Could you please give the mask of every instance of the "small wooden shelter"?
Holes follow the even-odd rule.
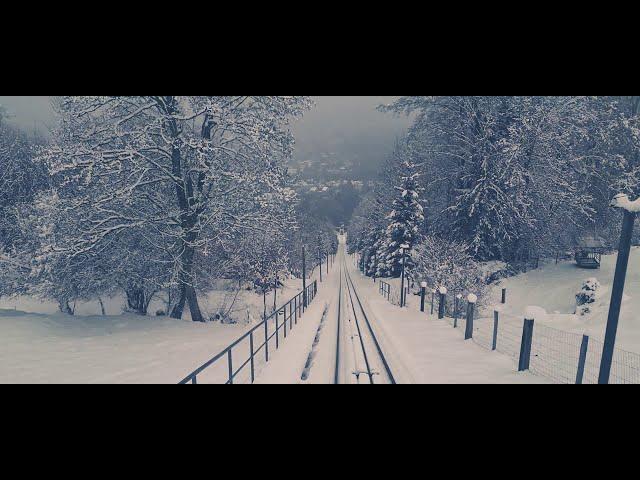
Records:
[[[599,269],[601,264],[601,258],[606,246],[605,242],[601,237],[591,235],[581,237],[576,243],[575,258],[577,264],[580,268],[591,269]]]

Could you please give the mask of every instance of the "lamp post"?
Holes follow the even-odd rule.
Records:
[[[406,243],[401,245],[402,253],[402,262],[401,285],[401,299],[400,297],[401,308],[406,306],[405,283],[405,277],[406,255],[406,251],[411,247]]]
[[[640,209],[640,199],[632,203],[626,195],[617,195],[611,202],[611,207],[624,209],[624,217],[621,236],[618,250],[618,254],[606,331],[600,367],[598,384],[609,384],[619,319],[630,253],[633,230],[637,213]]]

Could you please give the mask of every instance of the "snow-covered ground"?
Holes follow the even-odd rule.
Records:
[[[207,360],[241,334],[246,327],[214,324],[199,324],[162,318],[142,317],[129,315],[117,316],[72,317],[60,314],[46,315],[0,309],[0,383],[176,383],[197,366]]]
[[[122,299],[116,298],[106,302],[108,316],[100,316],[97,302],[78,305],[76,317],[58,314],[55,305],[28,298],[0,300],[0,383],[174,383],[244,334],[251,325],[197,324],[160,317],[144,317],[122,314]],[[351,258],[347,257],[346,263],[384,351],[399,383],[546,383],[546,379],[527,373],[517,373],[513,356],[489,351],[473,342],[464,342],[460,330],[454,330],[447,321],[440,321],[419,312],[419,298],[411,295],[409,308],[402,310],[386,301],[378,292],[378,285],[359,274]],[[507,304],[500,307],[502,320],[519,326],[528,306],[542,307],[547,313],[537,310],[536,323],[576,334],[588,333],[594,339],[603,339],[616,256],[604,256],[602,269],[598,271],[580,270],[571,262],[547,265],[540,269],[507,279],[491,290],[492,297],[477,319],[479,325],[490,317],[495,303],[499,302],[501,288],[508,288]],[[277,352],[272,346],[270,363],[257,362],[258,383],[326,384],[334,381],[340,276],[337,262],[320,287],[317,299]],[[634,314],[640,306],[640,248],[633,248],[618,338],[618,348],[640,352],[640,322]],[[585,316],[575,315],[575,295],[586,278],[596,277],[602,285],[591,313]],[[258,318],[262,309],[262,298],[250,292],[241,292],[233,309],[236,317]],[[222,304],[229,306],[230,292],[217,291],[203,299],[203,308],[210,313]],[[202,380],[220,382],[226,379],[226,362],[211,370]],[[300,290],[299,280],[291,280],[279,294],[279,300],[289,299]],[[240,360],[245,353],[241,345],[237,353]],[[567,377],[573,375],[573,365],[569,365]],[[149,311],[163,306],[157,301]]]
[[[122,313],[123,299],[115,298],[106,302],[107,317],[99,315],[100,308],[97,302],[77,305],[77,316],[69,316],[58,313],[55,304],[30,298],[5,299],[0,299],[0,383],[176,383],[197,367],[208,360],[242,335],[251,327],[247,324],[223,325],[218,323],[196,324],[187,320],[178,321],[164,317],[144,317]],[[241,292],[234,308],[239,319],[244,319],[248,312],[255,325],[262,312],[263,297],[250,292]],[[202,300],[203,309],[211,313],[222,303],[230,305],[229,292],[214,292]],[[299,292],[301,280],[290,280],[278,293],[279,305]],[[155,301],[150,312],[163,306]],[[212,371],[212,375],[226,375],[226,371]],[[273,299],[269,296],[267,305],[272,305]]]
[[[579,334],[585,333],[595,339],[603,340],[604,338],[617,255],[603,256],[601,270],[587,270],[578,268],[574,262],[562,262],[557,265],[549,264],[538,269],[504,280],[493,288],[492,294],[493,300],[499,302],[501,288],[507,288],[507,302],[503,311],[505,315],[522,318],[527,307],[532,306],[541,307],[548,315],[539,315],[536,321],[557,329]],[[624,303],[622,307],[616,346],[621,349],[633,352],[640,353],[640,248],[636,247],[632,249],[625,289]],[[596,301],[591,307],[591,313],[584,316],[575,315],[576,305],[576,295],[585,280],[594,276],[601,284]]]
[[[398,383],[477,383],[548,383],[546,379],[527,373],[518,373],[513,359],[500,353],[490,352],[471,342],[465,342],[459,332],[454,330],[446,321],[438,321],[420,313],[413,298],[409,309],[401,309],[391,304],[379,295],[377,285],[357,272],[351,258],[347,257],[346,264],[383,350]],[[258,383],[333,384],[335,370],[339,289],[340,275],[337,267],[325,283],[315,305],[308,312],[302,327],[298,327],[269,364],[264,367]],[[309,378],[303,382],[301,375],[309,359],[309,352],[313,352]],[[343,322],[346,322],[346,310],[343,299]]]
[[[338,263],[330,270],[329,278],[325,277],[323,283],[319,285],[318,294],[312,304],[286,341],[282,342],[278,351],[273,353],[271,360],[262,370],[259,375],[256,384],[328,384],[333,383],[333,374],[335,367],[335,357],[337,305],[337,294],[336,287],[339,283],[340,271]]]
[[[361,275],[355,267],[351,267],[353,280],[366,299],[367,309],[374,318],[378,337],[387,355],[392,368],[400,383],[484,384],[521,383],[549,383],[546,379],[527,373],[518,373],[514,361],[509,357],[496,352],[491,352],[470,341],[465,341],[458,331],[454,330],[447,321],[437,319],[419,311],[419,297],[410,297],[408,308],[402,309],[390,303],[378,293],[378,286],[372,280]]]

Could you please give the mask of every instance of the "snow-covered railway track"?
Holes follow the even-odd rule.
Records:
[[[338,341],[336,359],[336,383],[375,384],[396,384],[395,379],[369,319],[366,313],[355,285],[346,266],[346,260],[343,255],[341,270],[341,276],[339,293],[340,297],[339,305],[344,301],[346,315],[342,315],[342,308],[338,307]],[[341,371],[343,379],[339,377]]]

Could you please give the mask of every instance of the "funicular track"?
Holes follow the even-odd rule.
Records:
[[[340,383],[341,362],[347,361],[347,355],[341,355],[341,345],[344,335],[351,336],[351,342],[345,342],[345,349],[352,345],[353,355],[352,375],[350,379],[342,379],[352,384],[354,379],[356,384],[396,384],[395,378],[364,308],[356,287],[347,268],[346,260],[343,254],[341,267],[338,314],[338,340],[336,352],[336,369],[335,384]],[[347,315],[342,315],[342,308],[343,294],[345,301],[345,306],[347,310]]]

